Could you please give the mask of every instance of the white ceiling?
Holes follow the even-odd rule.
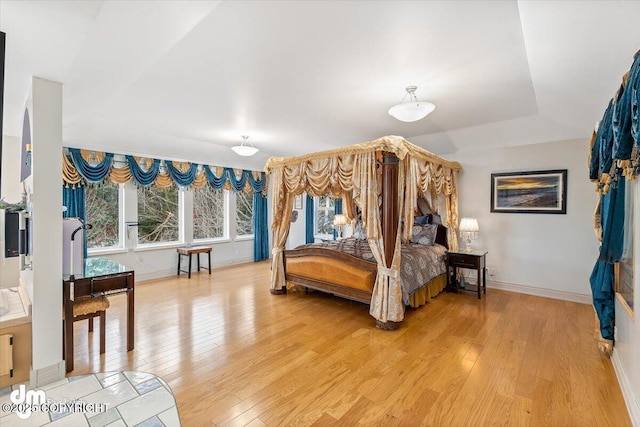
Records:
[[[7,34],[4,130],[7,135],[19,135],[22,115],[33,75],[64,83],[64,145],[249,168],[261,168],[269,156],[301,154],[371,140],[384,135],[400,135],[438,155],[460,151],[588,137],[640,46],[639,1],[406,1],[14,1],[0,0],[0,29]],[[417,123],[402,123],[387,115],[388,108],[402,99],[406,85],[418,85],[417,98],[436,103],[436,111]],[[244,133],[262,151],[252,158],[240,158],[228,148],[240,142]]]

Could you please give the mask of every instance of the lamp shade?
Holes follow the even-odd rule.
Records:
[[[461,219],[460,224],[459,231],[462,232],[478,232],[479,228],[477,219],[473,218],[466,218],[466,217]]]
[[[251,144],[247,142],[249,136],[242,135],[243,141],[240,145],[234,146],[230,148],[237,154],[241,156],[251,156],[257,153],[259,150]]]
[[[241,156],[251,156],[255,154],[259,151],[258,149],[252,146],[241,144],[242,145],[230,147],[237,154]]]
[[[387,113],[398,120],[405,122],[412,122],[420,120],[425,117],[435,109],[435,105],[429,102],[409,101],[392,106]]]
[[[415,92],[417,90],[417,86],[409,86],[405,89],[406,91],[405,97],[400,103],[393,106],[388,110],[389,115],[390,115],[398,120],[405,122],[414,122],[420,120],[425,117],[435,109],[435,105],[431,103],[418,101]],[[408,97],[410,98],[407,102],[402,102]]]
[[[341,214],[336,214],[334,217],[333,224],[336,226],[343,226],[347,224],[347,219],[345,215]]]

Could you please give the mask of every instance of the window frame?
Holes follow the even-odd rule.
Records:
[[[329,199],[334,200],[334,204],[333,207],[320,207],[320,196],[314,196],[314,219],[313,217],[314,225],[314,238],[318,239],[333,240],[334,236],[333,232],[326,234],[318,232],[319,224],[319,211],[324,211],[328,213],[330,211],[335,214],[335,199],[334,199],[329,196],[325,196]]]
[[[127,248],[125,246],[124,232],[125,228],[125,191],[124,184],[117,182],[118,192],[118,244],[116,245],[104,247],[90,247],[87,245],[87,257],[94,256],[105,255],[119,253],[123,253],[127,252]],[[86,220],[90,223],[89,219]],[[85,206],[85,212],[86,210],[86,204]]]
[[[614,288],[616,296],[620,304],[628,314],[632,321],[635,321],[636,308],[634,305],[635,295],[638,291],[635,287],[637,271],[635,271],[634,264],[638,256],[635,252],[635,238],[639,224],[635,210],[638,206],[638,201],[636,196],[638,189],[636,186],[640,185],[636,180],[628,180],[625,187],[626,209],[625,215],[629,215],[629,210],[631,211],[630,220],[631,231],[624,233],[630,237],[630,241],[624,243],[630,245],[631,251],[628,258],[622,260],[614,264]]]
[[[185,203],[185,199],[184,194],[185,190],[182,186],[177,186],[178,194],[178,240],[174,241],[144,243],[140,243],[139,238],[139,230],[136,226],[136,234],[134,251],[139,251],[152,250],[164,248],[172,248],[182,246],[185,244],[185,211],[184,207]],[[139,221],[139,205],[138,190],[143,187],[136,187],[135,194],[136,192],[136,216]]]
[[[250,234],[237,234],[238,210],[238,205],[237,201],[239,192],[234,192],[235,198],[235,218],[236,234],[234,240],[240,241],[253,240],[255,237],[255,230],[252,223],[253,232]],[[253,204],[253,193],[245,193],[251,195],[252,213],[251,218],[252,222],[255,214],[255,207]]]
[[[193,211],[191,216],[192,220],[192,239],[193,243],[218,243],[229,242],[231,241],[230,236],[230,191],[226,189],[223,189],[223,237],[194,238],[193,231],[195,231],[195,221],[193,221]],[[195,206],[195,195],[193,204],[195,208]]]

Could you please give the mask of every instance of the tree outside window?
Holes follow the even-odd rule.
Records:
[[[334,199],[328,196],[316,197],[315,204],[316,208],[315,225],[315,235],[332,235],[334,230],[333,222],[334,218]]]
[[[179,241],[179,189],[173,185],[169,187],[162,188],[152,185],[147,187],[140,187],[137,189],[138,201],[138,242],[142,244],[168,242],[174,242]]]
[[[252,235],[254,234],[253,223],[253,192],[249,193],[243,192],[236,192],[236,234],[239,236]]]
[[[86,186],[85,191],[85,200],[86,222],[92,225],[91,229],[87,231],[87,247],[91,249],[96,248],[121,247],[120,234],[119,184],[109,183],[91,184]]]
[[[194,199],[193,208],[193,227],[194,239],[206,239],[221,238],[225,237],[225,221],[226,203],[225,190],[219,189],[215,189],[209,185],[204,186],[193,190]]]

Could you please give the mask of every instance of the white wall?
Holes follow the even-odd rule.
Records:
[[[4,135],[3,138],[2,151],[2,164],[0,170],[2,177],[2,188],[0,188],[0,198],[4,198],[6,202],[14,203],[21,200],[20,173],[20,158],[21,146],[19,138]],[[4,210],[0,210],[0,287],[13,287],[18,286],[19,278],[19,257],[5,258],[4,215]]]
[[[291,223],[290,228],[289,235],[287,240],[286,249],[292,249],[298,246],[306,243],[306,195],[302,194],[302,209],[298,209],[298,218],[295,223]]]
[[[621,305],[620,301],[616,297],[615,304],[615,311],[616,337],[613,355],[613,363],[634,425],[640,426],[640,367],[638,363],[640,357],[640,228],[640,184],[636,178],[635,184],[635,216],[634,257],[635,261],[634,268],[634,310],[635,322]]]
[[[557,142],[515,147],[457,153],[446,157],[460,162],[463,168],[459,176],[459,217],[477,217],[480,229],[479,238],[472,243],[473,248],[484,248],[488,250],[487,266],[496,268],[496,275],[489,278],[488,286],[520,292],[588,303],[591,299],[589,277],[598,254],[598,244],[593,232],[592,215],[596,201],[594,186],[588,179],[587,168],[588,139]],[[540,214],[490,213],[491,172],[538,170],[544,169],[568,169],[567,214]]]

